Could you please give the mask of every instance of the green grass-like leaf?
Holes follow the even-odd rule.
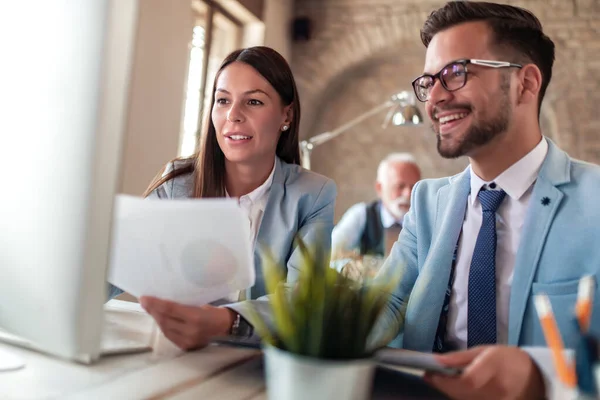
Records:
[[[283,267],[276,264],[268,252],[264,252],[267,256],[263,264],[266,286],[270,295],[273,323],[271,327],[254,311],[255,329],[265,342],[293,353],[319,358],[334,359],[353,359],[371,356],[367,347],[369,336],[379,317],[385,309],[386,304],[400,277],[373,280],[363,286],[339,273],[328,266],[328,259],[319,259],[316,253],[312,253],[300,237],[296,242],[302,258],[298,280],[294,288],[286,288]]]

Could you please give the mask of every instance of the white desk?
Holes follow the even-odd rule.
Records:
[[[32,400],[51,399],[84,400],[130,400],[143,399],[156,400],[173,399],[266,400],[261,351],[212,346],[199,351],[183,353],[161,335],[161,340],[155,343],[155,352],[129,355],[105,356],[93,365],[88,366],[57,359],[34,351],[16,347],[0,342],[0,350],[9,350],[26,360],[25,368],[9,372],[0,372],[0,400]],[[378,370],[375,378],[373,399],[441,399],[414,375]],[[127,329],[149,331],[153,328],[138,314],[122,320],[129,324]],[[112,301],[117,308],[130,308],[129,304]]]
[[[198,352],[187,353],[174,357],[157,357],[150,353],[104,357],[98,362],[89,366],[62,361],[36,352],[0,344],[0,348],[9,349],[25,359],[26,367],[16,371],[0,373],[0,399],[7,400],[28,399],[121,399],[178,398],[171,396],[181,387],[182,391],[190,385],[200,384],[203,380],[221,373],[243,361],[258,357],[258,352],[228,348],[210,347]]]
[[[160,400],[212,399],[227,400],[267,400],[262,367],[262,358],[259,351],[211,346],[200,351],[185,353],[175,357],[164,357],[158,360],[150,353],[122,356],[109,356],[90,366],[86,366],[62,361],[28,350],[14,348],[0,343],[0,348],[9,348],[25,358],[27,365],[23,370],[0,373],[0,400],[62,399],[73,400],[133,400],[137,399]],[[442,399],[414,376],[378,370],[375,381],[373,399],[381,400],[394,399]]]

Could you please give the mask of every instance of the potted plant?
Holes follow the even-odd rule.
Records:
[[[263,320],[256,312],[255,319],[255,328],[262,339],[265,358],[268,399],[311,399],[362,400],[370,397],[374,370],[373,349],[369,348],[368,339],[396,284],[396,279],[383,279],[366,285],[349,278],[329,267],[329,260],[312,255],[302,241],[297,240],[304,262],[300,270],[299,280],[293,289],[286,288],[280,267],[269,261],[264,263],[267,288],[271,295],[272,321]]]

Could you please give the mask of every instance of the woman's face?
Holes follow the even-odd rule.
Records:
[[[279,95],[266,79],[252,67],[242,62],[234,62],[222,70],[217,80],[215,90],[215,102],[212,109],[212,121],[215,127],[218,143],[228,161],[239,163],[260,163],[274,158],[278,141],[281,134],[287,134],[291,119],[291,105],[284,106]]]

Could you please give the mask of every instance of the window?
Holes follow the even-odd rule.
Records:
[[[198,129],[198,122],[200,102],[200,96],[202,84],[205,34],[205,27],[198,25],[193,29],[193,38],[191,44],[185,102],[184,106],[183,129],[180,150],[180,155],[187,156],[191,155],[195,151],[196,139],[196,133]]]
[[[191,4],[197,20],[190,44],[190,53],[180,145],[179,156],[191,156],[195,151],[202,122],[205,115],[210,112],[210,104],[212,85],[217,71],[223,59],[232,51],[240,47],[242,29],[240,23],[227,14],[217,6],[211,3],[197,0]]]

